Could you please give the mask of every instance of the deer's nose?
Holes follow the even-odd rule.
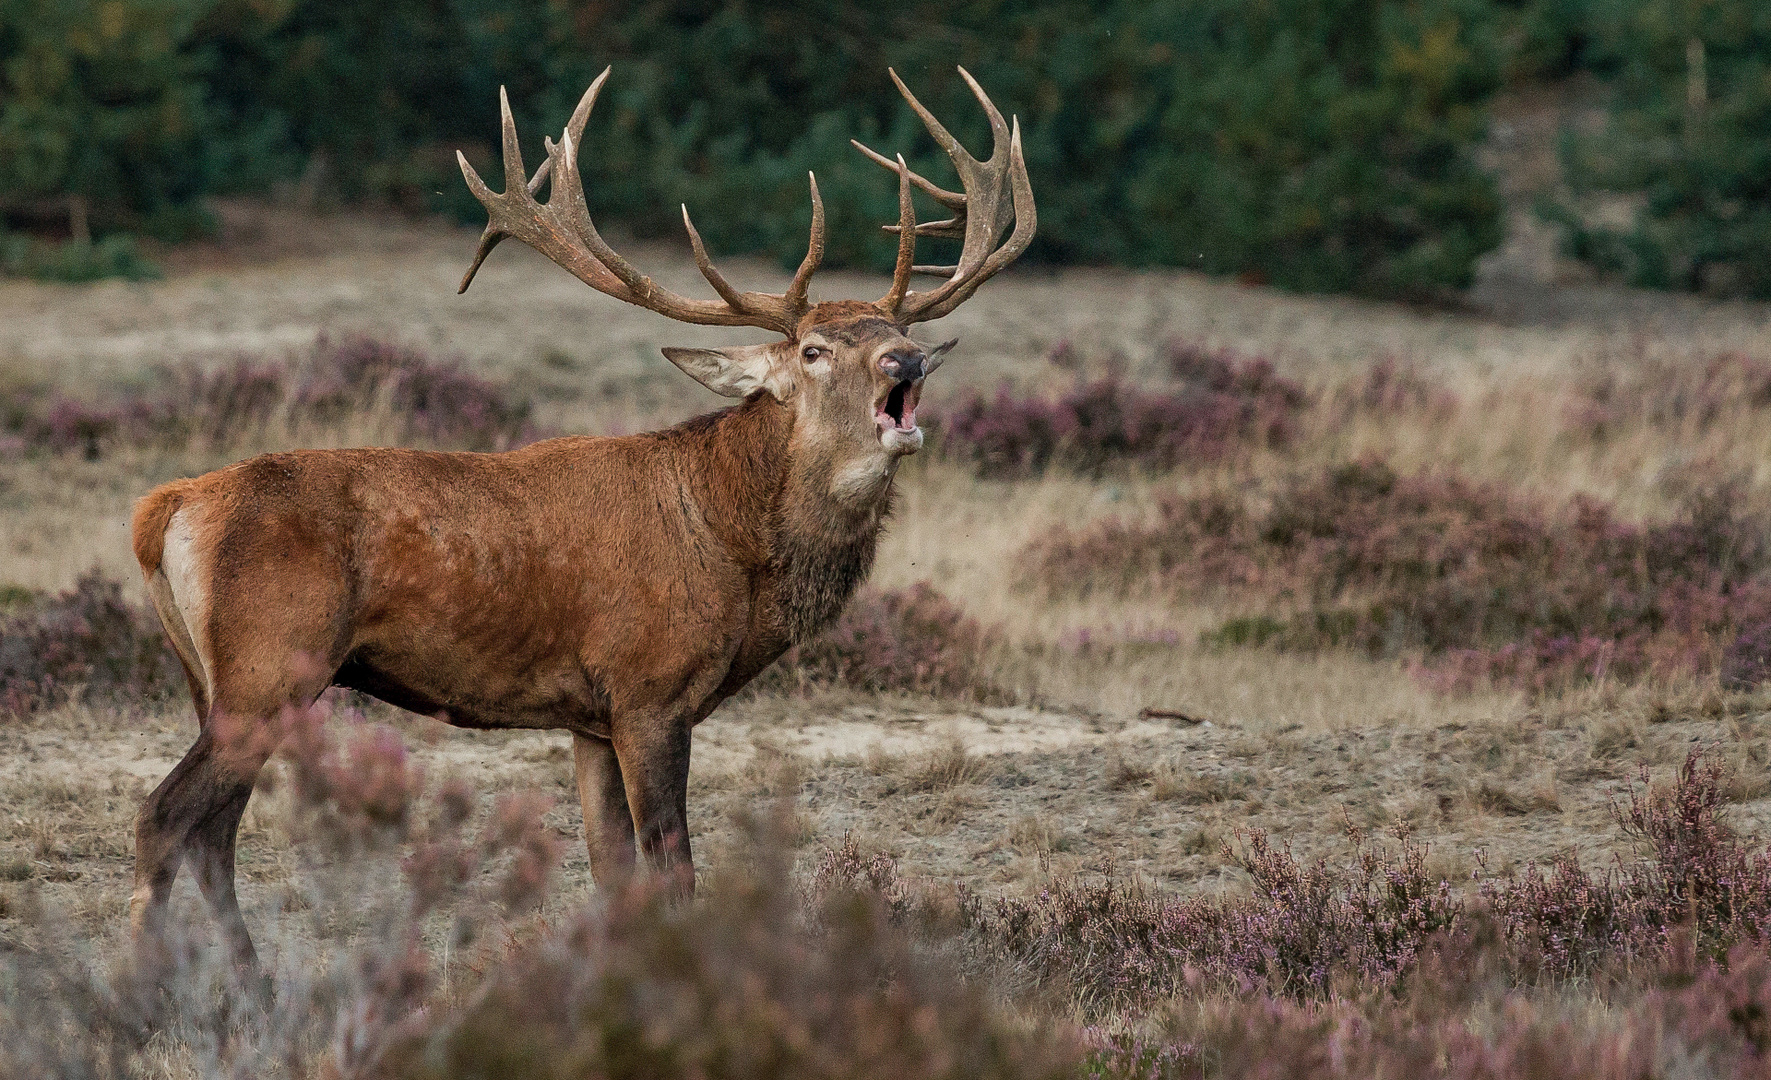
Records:
[[[920,350],[900,350],[887,353],[879,361],[880,369],[891,378],[902,381],[921,379],[924,375],[924,363],[927,356]]]

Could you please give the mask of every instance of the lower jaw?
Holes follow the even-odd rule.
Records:
[[[892,455],[905,455],[917,452],[923,444],[923,434],[920,428],[901,429],[891,428],[881,430],[879,436],[882,448]]]

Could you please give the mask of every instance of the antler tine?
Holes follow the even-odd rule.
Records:
[[[1003,150],[1003,141],[1010,136],[1009,125],[979,84],[963,66],[958,66],[957,71],[972,91],[986,113],[992,132],[993,139],[992,162]]]
[[[888,74],[904,98],[925,125],[939,146],[951,157],[957,159],[961,156],[970,158],[969,154],[958,141],[931,112],[924,107],[892,68],[888,67]]]
[[[483,231],[470,265],[458,287],[458,294],[464,293],[471,284],[488,255],[506,235],[496,229],[494,221],[489,217],[488,223]],[[458,164],[471,193],[484,205],[490,207],[491,201],[495,198],[469,163],[462,152],[457,151]]]
[[[501,132],[507,193],[521,186],[532,196],[545,179],[551,165],[551,159],[539,169],[532,182],[526,179],[518,142],[505,88],[500,86]],[[470,266],[458,287],[458,295],[467,290],[487,256],[509,233],[497,227],[496,215],[490,215]],[[461,152],[457,151],[458,163],[472,193],[490,210],[494,197]]]
[[[912,182],[930,196],[950,209],[961,210],[965,205],[965,194],[944,190],[913,171],[910,174]],[[851,145],[874,162],[895,173],[897,169],[896,162],[874,151],[856,139],[850,139]]]
[[[894,80],[929,126],[930,133],[949,155],[966,191],[965,205],[951,220],[919,226],[918,233],[962,238],[962,252],[946,282],[931,291],[907,296],[899,315],[905,322],[924,321],[946,314],[974,292],[979,284],[1018,256],[1032,240],[1035,213],[1020,142],[1018,119],[1009,124],[973,77],[962,67],[958,71],[986,113],[994,137],[991,157],[982,163],[972,156],[911,97],[894,74]],[[1011,220],[1015,228],[1007,243],[998,250],[996,241],[1008,230]]]
[[[814,173],[809,173],[810,196],[812,204],[812,217],[807,252],[784,296],[789,309],[802,312],[808,308],[808,296],[810,280],[821,263],[824,254],[826,237],[824,209]]]
[[[589,87],[575,108],[563,132],[563,139],[568,137],[576,144],[581,144],[582,132],[602,87],[612,71],[612,66],[606,66]],[[549,155],[529,182],[528,189],[531,194],[536,193],[542,183],[550,175],[554,161],[554,142],[544,135],[543,144]]]
[[[563,195],[576,233],[598,260],[638,298],[641,306],[650,306],[646,301],[653,291],[648,278],[603,240],[589,215],[577,162],[577,140],[568,132],[563,135],[557,154],[559,175],[555,179],[555,192],[550,195],[550,206],[555,195]]]
[[[571,115],[564,130],[564,135],[569,137],[576,143],[580,142],[583,130],[604,84],[612,72],[612,65],[606,67],[592,82]]]
[[[687,206],[683,203],[682,210],[683,222],[688,233],[696,263],[703,276],[727,304],[735,308],[740,308],[743,303],[742,297],[713,265],[706,251],[699,233],[692,223]]]
[[[513,175],[519,178],[525,170],[505,87],[500,87],[501,135],[506,181],[506,195],[499,196],[492,194],[461,152],[457,152],[458,163],[472,193],[489,210],[489,219],[470,266],[458,287],[458,294],[466,292],[490,252],[506,237],[515,234],[514,230],[500,225],[500,214],[495,211],[494,201],[508,209],[514,189]],[[574,136],[581,131],[598,94],[611,69],[605,68],[587,91],[576,108],[566,131]],[[552,174],[556,157],[554,145],[550,139],[543,138],[548,157],[521,187],[530,198],[525,203],[540,209],[532,198]]]
[[[968,192],[974,175],[982,166],[999,165],[1009,133],[1007,123],[978,83],[962,66],[957,70],[984,108],[993,136],[993,156],[986,162],[978,162],[914,95],[892,68],[888,72],[897,88],[943,150],[953,161]],[[963,212],[967,205],[967,195],[948,191],[912,171],[911,180],[926,193],[952,210]],[[925,224],[919,235],[957,237],[963,235],[963,219],[958,217],[946,221]],[[876,164],[895,172],[897,167],[893,161],[852,138],[851,144]]]
[[[900,211],[899,244],[892,285],[889,291],[879,302],[879,306],[896,315],[906,296],[913,267],[917,230],[908,166],[900,154],[896,162],[899,176],[899,207]]]
[[[928,236],[946,238],[963,238],[965,219],[961,216],[940,221],[920,223],[915,227],[915,234],[919,237]],[[880,226],[883,231],[897,235],[902,227],[897,224]]]
[[[967,276],[965,266],[956,267],[948,283],[922,297],[914,314],[906,315],[906,321],[926,321],[945,316],[975,293],[980,285],[1020,256],[1031,243],[1037,229],[1037,214],[1029,177],[1026,169],[1017,116],[1013,121],[1009,150],[1008,181],[1010,185],[1015,227],[1004,244],[989,255],[978,269]]]
[[[804,296],[810,272],[805,266],[795,280],[798,297],[735,290],[714,268],[684,207],[684,216],[699,267],[722,299],[718,302],[689,299],[662,288],[604,242],[590,217],[577,161],[583,129],[610,70],[605,69],[582,96],[558,142],[543,140],[549,157],[532,178],[525,180],[520,148],[506,92],[500,95],[505,192],[494,195],[460,153],[457,157],[470,190],[488,210],[489,220],[461,289],[465,290],[493,247],[506,236],[515,236],[598,291],[680,321],[709,325],[753,325],[791,335],[805,309]],[[814,270],[823,250],[822,207],[815,204],[813,245],[807,261]],[[538,204],[533,195],[551,178],[548,202]]]
[[[589,85],[557,142],[543,140],[548,159],[527,178],[507,91],[500,89],[501,140],[506,190],[493,194],[461,152],[456,155],[468,188],[488,210],[488,222],[460,289],[465,292],[492,249],[507,236],[515,236],[598,291],[680,321],[709,325],[751,325],[775,330],[791,337],[808,309],[809,281],[821,263],[825,248],[825,214],[815,176],[809,177],[813,213],[807,252],[785,294],[740,292],[714,266],[685,206],[682,213],[698,268],[720,298],[719,302],[689,299],[662,288],[606,243],[591,220],[577,159],[584,127],[610,71],[606,69]],[[990,159],[981,162],[974,158],[914,96],[893,70],[891,78],[958,170],[964,193],[945,191],[911,170],[901,154],[894,163],[855,141],[864,155],[898,173],[899,201],[898,247],[891,289],[878,305],[904,324],[938,318],[971,296],[979,284],[1021,254],[1031,241],[1037,221],[1017,121],[1008,124],[976,81],[962,67],[959,72],[984,109],[995,139]],[[913,260],[919,236],[961,237],[960,260],[951,266],[918,265]],[[955,212],[948,220],[917,223],[911,188],[919,188]],[[910,278],[917,273],[946,275],[947,281],[928,293],[909,292]],[[545,204],[534,197],[545,183],[550,187]],[[999,248],[996,243],[1013,222],[1013,232]]]
[[[523,162],[519,141],[510,107],[506,88],[502,84],[499,90],[503,163],[507,192],[526,187],[528,178]]]

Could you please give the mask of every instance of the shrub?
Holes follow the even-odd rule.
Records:
[[[64,703],[72,698],[101,703],[138,706],[160,702],[178,694],[185,685],[182,668],[165,640],[156,615],[124,601],[119,584],[94,571],[82,576],[73,588],[55,597],[43,597],[11,607],[0,619],[0,715],[25,714]]]
[[[828,630],[815,640],[792,648],[753,685],[763,691],[802,692],[815,687],[838,685],[869,692],[900,692],[994,700],[1004,693],[990,681],[986,659],[1001,635],[980,625],[926,582],[907,589],[887,591],[863,588]]]
[[[80,282],[116,277],[145,281],[159,276],[158,268],[141,254],[134,239],[127,235],[113,234],[97,241],[71,240],[58,243],[45,242],[23,235],[8,235],[0,230],[0,273],[55,281]]]
[[[1020,479],[1054,468],[1095,476],[1117,469],[1168,470],[1191,462],[1215,462],[1261,447],[1287,446],[1307,398],[1296,383],[1277,376],[1270,362],[1170,341],[1163,349],[1168,368],[1181,387],[1170,391],[1144,391],[1115,375],[1079,384],[1054,399],[1017,398],[1004,386],[991,400],[975,392],[933,418],[942,433],[942,453],[972,465],[980,477]]]
[[[392,421],[394,440],[481,451],[507,449],[534,440],[539,434],[530,419],[530,407],[499,386],[463,370],[458,362],[435,360],[420,351],[360,336],[335,341],[322,335],[304,358],[286,362],[243,360],[211,372],[193,367],[165,374],[166,391],[114,403],[96,403],[54,395],[47,398],[14,388],[11,402],[0,414],[0,428],[19,449],[80,453],[93,460],[118,447],[231,447],[278,423],[295,430],[316,425],[343,427],[359,414]]]
[[[1610,121],[1605,133],[1573,143],[1565,164],[1578,193],[1617,192],[1640,196],[1632,226],[1621,229],[1589,224],[1577,207],[1554,207],[1551,214],[1569,228],[1568,249],[1578,258],[1624,274],[1635,284],[1771,297],[1771,263],[1763,254],[1771,245],[1771,91],[1765,58],[1771,49],[1771,20],[1756,0],[1722,0],[1695,6],[1671,0],[1643,0],[1622,7],[1620,17],[1592,21],[1590,35],[1600,39],[1615,65]]]
[[[738,874],[712,902],[671,910],[655,896],[630,894],[595,906],[543,941],[517,950],[459,1010],[430,1020],[389,1049],[376,1075],[418,1077],[474,1075],[572,1076],[995,1077],[1006,1079],[1069,1076],[1076,1052],[1062,1033],[1037,1033],[1001,1017],[984,990],[916,951],[863,896],[835,898],[820,911],[816,935],[798,929],[800,914],[776,864],[757,873]]]
[[[1410,969],[1424,943],[1459,919],[1464,905],[1450,884],[1432,880],[1424,868],[1427,849],[1399,830],[1395,849],[1370,845],[1360,831],[1349,829],[1353,857],[1345,864],[1299,864],[1286,847],[1275,848],[1262,830],[1239,834],[1240,844],[1224,844],[1223,855],[1249,874],[1255,889],[1249,897],[1163,896],[1140,885],[1113,879],[1058,881],[1032,899],[963,897],[962,914],[970,930],[1043,980],[1060,983],[1095,1009],[1137,1007],[1207,985],[1265,991],[1287,997],[1321,997],[1343,984],[1388,986]]]
[[[943,4],[860,13],[849,6],[718,8],[691,16],[662,10],[585,27],[616,57],[640,69],[602,160],[630,165],[640,183],[607,192],[608,206],[649,230],[674,234],[680,226],[661,210],[680,201],[706,208],[720,247],[769,249],[789,260],[803,254],[804,172],[817,167],[832,225],[831,259],[889,266],[890,249],[857,226],[891,218],[890,187],[846,149],[847,137],[878,138],[932,178],[944,171],[907,110],[881,93],[880,67],[917,72],[916,91],[971,146],[985,145],[985,125],[950,65],[960,58],[1005,108],[1019,113],[1041,207],[1038,252],[1067,261],[1180,264],[1214,273],[1245,273],[1291,288],[1407,292],[1462,285],[1479,254],[1498,243],[1498,198],[1470,155],[1483,127],[1483,100],[1495,85],[1499,54],[1486,8],[1457,0],[1363,5],[1304,0],[1252,7],[1244,4],[1153,5],[1139,1],[1119,4]],[[755,206],[758,191],[767,205],[792,208],[792,224],[758,223],[763,215],[719,213],[717,207]],[[556,122],[570,107],[563,99],[547,105]]]
[[[193,205],[216,181],[209,141],[220,134],[206,100],[199,25],[215,0],[0,0],[0,271],[74,282],[108,276],[143,277],[154,273],[123,230],[154,232],[174,240],[177,224],[202,221]],[[47,239],[6,236],[8,226],[25,226],[46,234]]]
[[[1763,1070],[1766,1040],[1763,1018],[1771,1001],[1771,959],[1757,949],[1741,949],[1725,965],[1665,963],[1643,973],[1627,987],[1575,1002],[1497,984],[1490,977],[1486,943],[1480,937],[1443,944],[1431,967],[1399,993],[1300,1004],[1257,994],[1189,999],[1163,1011],[1163,1036],[1093,1030],[1090,1075],[1129,1080],[1189,1080],[1209,1076],[1305,1076],[1339,1080],[1397,1076],[1459,1078],[1543,1077],[1596,1080],[1669,1075],[1748,1076]]]
[[[1771,362],[1739,352],[1718,354],[1702,364],[1665,362],[1644,358],[1632,359],[1626,371],[1602,370],[1578,382],[1566,408],[1565,422],[1578,433],[1592,439],[1607,439],[1632,426],[1692,435],[1700,434],[1728,417],[1771,408]]]
[[[188,930],[175,920],[153,944],[112,965],[97,959],[60,913],[35,902],[11,913],[33,945],[7,951],[0,965],[0,1074],[133,1077],[172,1048],[190,1054],[192,1075],[373,1075],[390,1044],[414,1031],[414,1018],[448,1007],[439,985],[439,966],[424,946],[439,911],[448,911],[447,944],[464,951],[480,934],[509,928],[540,903],[562,843],[539,818],[547,802],[524,792],[499,796],[487,814],[475,813],[475,793],[459,779],[428,787],[395,733],[348,716],[330,729],[325,708],[298,710],[219,734],[224,738],[269,738],[281,741],[280,768],[260,781],[266,791],[274,774],[290,779],[289,831],[308,834],[303,853],[326,871],[316,881],[291,884],[295,910],[312,910],[323,941],[282,940],[265,972],[243,972],[205,942],[208,926]],[[378,883],[389,876],[403,886],[395,892],[369,890],[328,900],[327,890],[355,872]],[[489,947],[473,960],[483,970],[498,963],[500,950]]]
[[[1624,803],[1612,806],[1613,814],[1625,834],[1639,844],[1642,854],[1604,874],[1590,874],[1569,854],[1556,859],[1548,875],[1533,865],[1520,880],[1484,883],[1482,894],[1509,937],[1531,941],[1543,966],[1563,975],[1579,975],[1606,964],[1662,957],[1676,934],[1686,937],[1683,947],[1718,962],[1740,943],[1764,945],[1771,926],[1771,851],[1750,849],[1723,820],[1727,779],[1722,764],[1691,750],[1671,786],[1650,786],[1645,769]]]
[[[1724,652],[1720,670],[1721,680],[1725,687],[1736,690],[1751,690],[1771,678],[1771,621],[1761,621],[1745,626]]]
[[[1771,604],[1771,554],[1762,522],[1738,513],[1731,489],[1697,493],[1680,519],[1644,527],[1620,522],[1605,505],[1583,497],[1558,513],[1497,487],[1446,475],[1399,476],[1379,461],[1361,461],[1285,483],[1263,509],[1217,494],[1166,500],[1154,524],[1109,521],[1078,532],[1060,530],[1032,543],[1028,578],[1056,590],[1209,592],[1267,604],[1269,610],[1236,617],[1205,637],[1221,645],[1267,644],[1291,650],[1349,648],[1375,656],[1418,655],[1429,659],[1425,673],[1452,687],[1488,678],[1540,689],[1572,679],[1713,671],[1740,628],[1764,619]]]
[[[990,900],[903,878],[890,856],[865,854],[851,839],[820,857],[800,890],[789,886],[788,851],[764,823],[738,857],[717,867],[694,903],[674,905],[643,881],[600,891],[579,910],[534,915],[563,847],[534,796],[504,796],[482,815],[465,782],[428,785],[392,732],[302,710],[278,725],[295,815],[334,869],[399,866],[397,898],[377,893],[370,912],[312,912],[322,942],[289,948],[263,976],[244,978],[192,940],[108,969],[57,936],[67,921],[33,903],[7,913],[31,943],[0,955],[0,1073],[134,1077],[182,1047],[200,1075],[480,1076],[1163,1077],[1212,1075],[1633,1076],[1670,1074],[1669,1061],[1700,1075],[1755,1075],[1763,1064],[1771,975],[1763,937],[1771,904],[1771,852],[1746,845],[1722,820],[1724,771],[1694,754],[1668,784],[1632,788],[1613,813],[1642,850],[1609,873],[1588,873],[1564,858],[1553,872],[1487,880],[1473,899],[1427,870],[1427,849],[1399,828],[1389,844],[1348,828],[1349,858],[1302,863],[1255,832],[1225,850],[1253,883],[1251,892],[1177,898],[1117,879],[1057,879],[1038,896]],[[444,981],[439,933],[455,951],[454,985]],[[1073,1009],[1100,1024],[1073,1035]]]
[[[1408,413],[1425,414],[1436,417],[1449,417],[1458,404],[1457,396],[1414,364],[1400,361],[1394,357],[1384,357],[1373,363],[1359,382],[1344,385],[1338,392],[1335,404],[1341,413],[1363,413],[1381,416]]]
[[[378,400],[404,420],[410,437],[437,444],[477,450],[503,449],[536,438],[527,402],[513,401],[504,389],[462,369],[458,361],[437,361],[416,350],[363,337],[350,337],[337,342],[321,337],[305,369],[297,377],[290,396],[294,409],[324,423]],[[211,385],[210,395],[223,388],[229,398],[239,392],[234,385]]]

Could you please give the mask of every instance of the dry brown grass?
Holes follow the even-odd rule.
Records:
[[[989,765],[982,756],[974,755],[959,737],[951,736],[910,762],[903,775],[903,790],[914,793],[940,793],[982,781],[989,776]]]

